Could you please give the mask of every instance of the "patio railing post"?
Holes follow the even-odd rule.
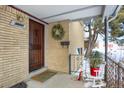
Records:
[[[119,89],[119,85],[120,75],[119,66],[120,64],[118,62],[118,87]]]
[[[119,89],[119,63],[118,66],[118,86],[117,86]]]
[[[69,54],[69,74],[71,74],[71,54]]]

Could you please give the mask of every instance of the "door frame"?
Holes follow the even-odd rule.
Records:
[[[45,59],[44,61],[45,57],[45,25],[32,19],[33,18],[29,18],[29,34],[30,32],[30,20],[36,22],[38,24],[42,25],[43,27],[43,36],[42,34],[43,40],[43,44],[42,42],[43,46],[43,55],[40,56],[44,56],[40,58],[44,58],[40,60],[43,60],[43,66],[41,66],[41,68],[30,72],[29,70],[29,73],[31,73],[39,70],[45,66]],[[28,53],[29,57],[29,65],[28,66],[30,70],[30,45],[29,47],[29,55]],[[28,37],[29,39],[29,45],[30,43],[30,37]],[[42,64],[41,63],[41,65],[42,65]]]

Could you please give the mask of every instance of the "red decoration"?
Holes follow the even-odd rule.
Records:
[[[80,81],[82,76],[82,71],[79,72],[78,80]]]
[[[92,76],[96,76],[98,73],[95,72],[95,70],[99,70],[99,68],[91,68],[91,74]]]

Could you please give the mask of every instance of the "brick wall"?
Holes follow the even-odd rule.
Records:
[[[45,49],[46,53],[46,60],[48,68],[49,69],[57,71],[64,72],[68,73],[69,69],[68,56],[69,56],[68,54],[69,50],[68,52],[69,49],[65,47],[63,48],[60,44],[60,40],[56,41],[58,40],[54,40],[51,34],[52,28],[55,24],[59,23],[63,26],[65,33],[63,40],[64,41],[68,41],[69,39],[69,21],[62,21],[60,22],[54,23],[50,23],[48,27],[47,39],[45,40],[47,40],[46,51]]]
[[[29,20],[28,16],[8,6],[0,6],[0,87],[9,87],[13,85],[26,79],[28,75],[28,42],[28,34],[29,34],[28,30]],[[26,28],[24,29],[19,29],[14,27],[10,25],[10,21],[14,19],[16,20],[16,16],[17,14],[21,14],[24,18],[24,23],[26,24]]]

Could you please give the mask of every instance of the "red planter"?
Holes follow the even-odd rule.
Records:
[[[99,70],[99,68],[91,68],[91,74],[92,76],[96,76],[98,73],[97,74],[95,70]]]

